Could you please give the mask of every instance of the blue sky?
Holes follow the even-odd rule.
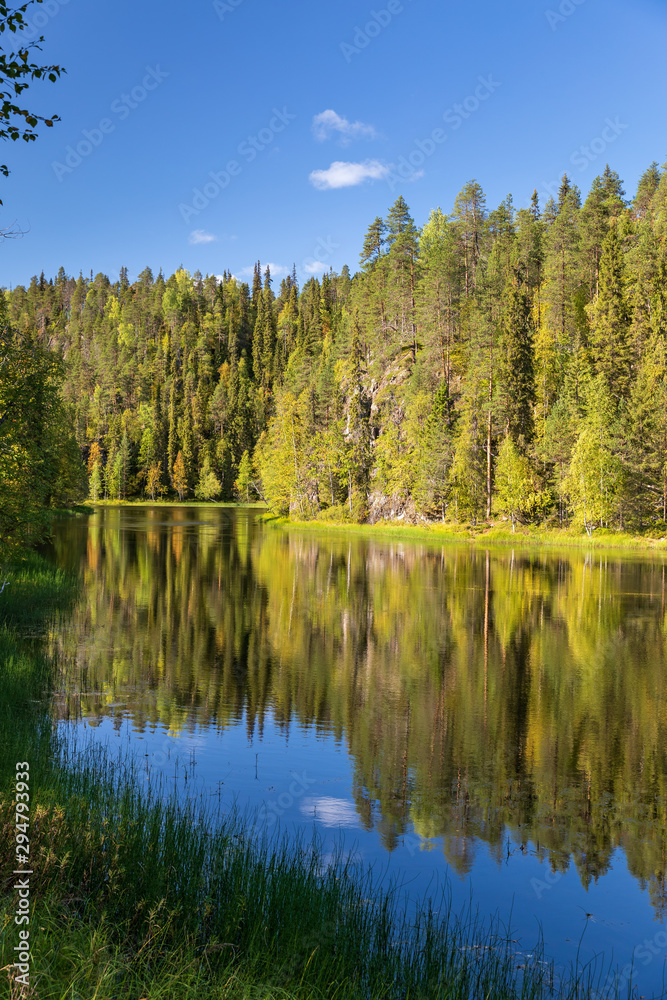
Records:
[[[182,265],[192,272],[248,274],[255,259],[274,265],[279,277],[296,263],[300,278],[348,263],[354,272],[365,230],[402,193],[420,226],[437,205],[449,212],[458,191],[474,176],[482,186],[491,209],[511,192],[517,205],[525,204],[536,186],[542,202],[566,170],[585,193],[607,162],[620,174],[630,197],[648,164],[667,159],[664,62],[667,38],[667,6],[657,0],[470,0],[467,5],[431,0],[193,0],[187,5],[164,0],[46,0],[27,12],[44,36],[42,58],[65,66],[68,74],[55,84],[35,83],[26,94],[31,109],[63,118],[34,143],[5,144],[1,154],[12,173],[0,182],[2,226],[15,223],[26,235],[0,244],[0,285],[26,284],[33,274],[106,272],[113,281],[124,264],[133,280],[146,265],[169,274]]]

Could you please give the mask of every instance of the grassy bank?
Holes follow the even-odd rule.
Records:
[[[497,923],[482,925],[474,914],[436,918],[426,909],[410,924],[391,892],[380,892],[368,872],[341,859],[325,862],[316,845],[297,840],[257,840],[245,818],[221,812],[196,800],[184,805],[162,795],[160,787],[145,791],[133,762],[111,763],[102,751],[66,745],[52,727],[45,698],[59,667],[47,658],[40,636],[64,613],[76,593],[75,581],[32,557],[5,569],[11,581],[0,599],[0,783],[2,928],[0,990],[4,996],[20,996],[8,977],[18,939],[13,917],[16,911],[13,802],[15,761],[30,762],[30,892],[31,994],[41,1000],[97,1000],[187,997],[219,1000],[323,997],[348,1000],[540,997],[550,995],[553,970],[535,956],[518,958],[510,933]],[[589,974],[557,985],[560,997],[593,997]]]
[[[331,522],[324,520],[297,520],[266,513],[260,518],[267,527],[317,532],[323,534],[344,534],[367,538],[391,539],[396,541],[409,540],[441,545],[474,545],[484,548],[496,546],[520,548],[525,547],[574,548],[582,550],[599,550],[667,553],[667,536],[633,535],[602,529],[595,531],[592,536],[572,530],[540,527],[518,527],[514,533],[504,525],[478,525],[435,524],[413,525],[384,521],[371,525],[352,522]]]

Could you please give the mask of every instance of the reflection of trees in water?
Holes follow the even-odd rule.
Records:
[[[87,595],[76,613],[75,628],[57,640],[78,666],[68,682],[75,688],[99,693],[82,697],[83,714],[109,714],[113,703],[132,697],[126,710],[137,728],[160,722],[174,729],[246,719],[249,732],[261,731],[268,708],[286,729],[292,718],[345,739],[354,761],[353,791],[364,826],[376,826],[388,849],[411,827],[423,838],[441,837],[448,860],[462,873],[471,869],[478,837],[502,856],[506,826],[520,843],[531,840],[559,871],[573,859],[585,884],[607,871],[614,848],[622,845],[633,873],[645,881],[657,909],[664,907],[667,746],[664,566],[580,555],[495,553],[263,532],[252,518],[220,520],[220,513],[176,508],[132,513],[107,510],[83,530],[63,526],[57,544],[63,552],[79,542]]]

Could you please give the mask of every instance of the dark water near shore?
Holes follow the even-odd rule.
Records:
[[[252,509],[138,507],[101,509],[88,519],[58,521],[50,557],[83,575],[82,595],[69,623],[51,637],[66,667],[55,709],[59,719],[99,741],[136,750],[148,776],[160,773],[185,794],[206,791],[227,805],[256,808],[260,823],[320,832],[327,846],[343,841],[416,900],[447,884],[456,910],[472,896],[481,913],[510,914],[518,949],[532,950],[541,924],[547,955],[563,963],[604,953],[607,963],[635,963],[624,979],[646,997],[667,987],[667,614],[664,561],[595,554],[471,549],[275,531],[263,528]]]

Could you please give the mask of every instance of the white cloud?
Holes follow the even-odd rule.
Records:
[[[189,237],[189,243],[192,245],[204,244],[217,241],[217,236],[200,229],[192,231]]]
[[[326,272],[328,268],[326,264],[320,261],[307,261],[303,266],[305,272],[309,274],[317,274]]]
[[[324,826],[338,828],[344,827],[357,828],[361,825],[353,802],[326,796],[305,798],[300,805],[300,811],[302,815],[316,819]]]
[[[336,133],[340,134],[342,144],[348,144],[353,138],[364,138],[373,139],[379,137],[373,126],[359,121],[351,122],[345,118],[340,116],[331,108],[313,117],[312,127],[313,133],[317,141],[324,141]]]
[[[391,168],[377,160],[367,160],[361,163],[334,161],[327,170],[313,170],[309,176],[309,180],[317,190],[326,190],[354,186],[358,185],[369,179],[373,180],[386,178]]]

